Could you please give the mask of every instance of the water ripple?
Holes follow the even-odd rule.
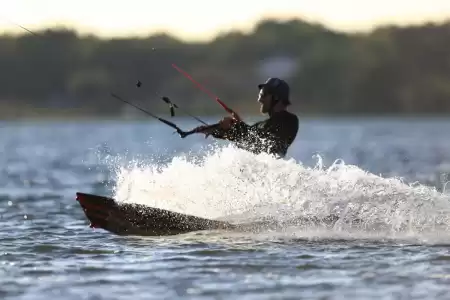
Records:
[[[446,215],[450,210],[447,197],[440,194],[446,174],[450,172],[450,123],[393,121],[353,123],[343,122],[310,121],[303,124],[302,134],[290,154],[313,168],[307,172],[293,163],[271,162],[262,158],[257,164],[250,165],[248,156],[233,157],[226,151],[213,158],[216,165],[203,164],[203,169],[181,159],[172,161],[167,149],[181,149],[188,158],[197,157],[195,150],[209,143],[198,136],[188,140],[171,139],[154,123],[126,123],[10,124],[0,127],[0,147],[4,150],[0,159],[0,298],[5,300],[80,299],[289,299],[450,299],[450,257]],[[304,213],[319,214],[333,209],[348,216],[358,215],[366,221],[373,220],[379,225],[352,232],[343,223],[329,230],[296,227],[258,233],[204,232],[168,237],[121,237],[90,228],[74,196],[77,190],[99,194],[125,193],[128,184],[148,199],[143,189],[152,186],[152,204],[214,215],[226,211],[241,212],[258,200],[251,214],[228,216],[246,222],[257,213],[261,217],[276,213],[281,217]],[[346,165],[354,164],[359,167],[339,170],[339,164],[329,168],[314,168],[313,153],[320,153],[324,165],[331,166],[336,157],[344,159]],[[386,176],[403,176],[408,182],[421,181],[415,190],[396,181],[380,181],[371,175],[380,173]],[[161,153],[159,174],[144,169],[155,162],[157,153]],[[133,170],[128,178],[120,178],[121,169]],[[144,162],[140,168],[129,164],[137,159]],[[434,185],[436,192],[427,189],[422,184]],[[260,205],[277,200],[277,206]],[[258,184],[264,185],[260,191],[255,191]],[[227,202],[234,195],[234,202]]]

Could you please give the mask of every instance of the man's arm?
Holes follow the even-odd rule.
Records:
[[[250,126],[243,122],[237,122],[228,130],[216,130],[210,133],[212,136],[216,138],[232,141],[240,148],[257,154],[264,152],[275,154],[283,153],[283,145],[281,140],[280,142],[278,136],[276,133],[276,128],[269,119],[266,121],[260,122]]]
[[[270,119],[265,121],[259,122],[253,125],[249,125],[241,121],[235,122],[227,130],[218,126],[202,132],[215,138],[226,140],[233,142],[240,148],[257,154],[264,152],[275,155],[284,156],[290,144],[289,137],[284,135],[289,134],[290,130],[287,132],[280,127],[283,125]]]
[[[296,135],[296,127],[286,124],[275,119],[270,119],[260,122],[250,126],[244,123],[232,128],[229,140],[234,141],[238,147],[257,154],[264,152],[270,154],[282,157],[285,156],[289,147]]]
[[[245,123],[241,121],[235,123],[227,130],[219,128],[214,129],[210,134],[215,138],[228,140],[230,141],[237,142],[241,142],[245,140],[248,134],[251,127]]]

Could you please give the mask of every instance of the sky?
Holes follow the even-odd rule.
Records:
[[[185,40],[209,40],[219,33],[237,29],[247,32],[261,19],[267,17],[283,19],[300,18],[307,21],[317,22],[339,31],[367,31],[380,24],[416,24],[428,21],[439,22],[450,19],[450,0],[308,0],[227,0],[223,1],[191,0],[78,0],[0,0],[0,33],[23,33],[23,29],[12,23],[16,23],[31,30],[38,30],[44,27],[64,26],[73,28],[82,33],[93,33],[102,37],[123,36],[143,36],[158,32],[164,31]]]

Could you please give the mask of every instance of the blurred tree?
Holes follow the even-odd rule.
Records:
[[[186,43],[164,33],[155,34],[144,38],[119,38],[104,40],[92,35],[81,36],[69,29],[57,28],[41,31],[38,36],[25,33],[19,36],[0,36],[0,105],[23,107],[82,107],[85,113],[119,114],[124,104],[110,99],[110,92],[116,92],[157,112],[167,113],[167,106],[157,98],[165,94],[187,109],[203,114],[224,112],[190,81],[171,67],[175,63],[240,112],[256,113],[255,99],[257,92],[256,85],[267,73],[268,62],[275,60],[292,63],[287,80],[291,84],[294,107],[304,112],[340,114],[353,113],[377,114],[394,113],[450,113],[450,23],[403,27],[389,26],[380,27],[367,34],[347,34],[333,31],[319,24],[313,24],[300,20],[277,21],[270,19],[262,21],[249,34],[233,31],[221,33],[210,42]],[[144,83],[138,90],[135,85],[138,79]]]

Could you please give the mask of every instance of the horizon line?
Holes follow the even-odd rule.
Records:
[[[0,36],[22,36],[36,32],[36,33],[51,30],[65,30],[74,32],[81,37],[93,36],[99,39],[109,40],[114,39],[148,38],[153,36],[166,35],[183,42],[190,43],[200,42],[200,43],[213,41],[219,37],[232,33],[252,34],[261,23],[268,22],[285,23],[295,21],[303,22],[314,26],[319,26],[331,31],[346,34],[359,34],[370,33],[382,28],[391,27],[403,28],[408,27],[415,27],[429,25],[443,25],[450,22],[450,17],[435,18],[426,20],[394,21],[375,22],[370,25],[360,26],[347,26],[347,28],[339,26],[333,26],[324,22],[310,19],[303,17],[288,17],[284,18],[276,17],[260,17],[247,26],[242,26],[235,28],[217,30],[201,37],[194,35],[198,38],[195,38],[189,34],[182,34],[178,33],[174,30],[160,28],[152,30],[145,30],[138,33],[131,34],[132,29],[126,30],[122,33],[106,34],[99,30],[77,25],[70,22],[55,22],[52,24],[44,24],[36,26],[25,26],[4,17],[0,16],[4,20],[11,24],[12,28],[8,29],[2,29],[0,25]]]

